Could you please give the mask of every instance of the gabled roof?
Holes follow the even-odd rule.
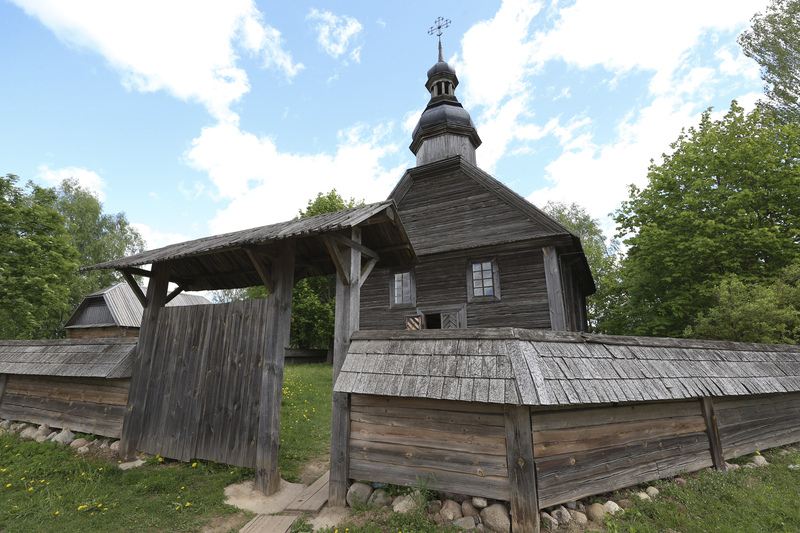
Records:
[[[175,244],[123,258],[83,268],[82,270],[111,269],[126,270],[143,265],[161,262],[170,262],[170,280],[188,291],[258,286],[263,283],[247,251],[261,256],[268,262],[278,254],[276,246],[279,242],[292,238],[297,238],[295,269],[295,279],[337,272],[326,245],[326,236],[355,227],[362,228],[362,244],[380,254],[379,268],[414,264],[419,261],[409,243],[402,224],[399,220],[394,203],[390,200],[330,213]]]
[[[137,338],[108,338],[101,339],[14,340],[10,341],[0,341],[0,374],[15,374],[49,376],[93,377],[100,378],[122,378],[131,377],[133,356],[136,348]]]
[[[143,314],[143,307],[131,288],[127,283],[121,282],[87,295],[66,323],[64,328],[105,327],[109,326],[128,327],[140,327]],[[169,306],[208,305],[213,303],[200,295],[181,293],[165,305]]]
[[[338,392],[540,406],[554,406],[691,399],[695,398],[800,392],[800,346],[773,345],[678,339],[612,336],[509,328],[490,329],[356,332],[353,337],[345,362],[334,388]]]
[[[558,246],[563,253],[583,253],[580,238],[560,223],[489,174],[461,157],[457,156],[409,169],[388,197],[396,202],[406,230],[417,254],[423,256],[487,246],[539,241]],[[588,264],[583,256],[579,267],[589,288],[588,294],[594,293],[594,285]]]

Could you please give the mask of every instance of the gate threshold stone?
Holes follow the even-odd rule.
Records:
[[[292,525],[298,517],[296,516],[268,515],[259,515],[245,525],[240,531],[240,533],[287,533]]]
[[[316,481],[308,487],[293,501],[286,506],[284,511],[289,512],[297,512],[318,513],[328,500],[330,470],[324,474]]]

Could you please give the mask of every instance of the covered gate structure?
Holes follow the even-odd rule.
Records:
[[[359,328],[360,286],[373,269],[415,265],[419,261],[400,222],[394,202],[390,200],[340,211],[181,243],[88,267],[83,270],[116,269],[124,276],[144,308],[122,431],[120,454],[129,458],[138,450],[177,459],[202,458],[255,467],[255,486],[269,495],[280,489],[280,473],[278,467],[280,408],[285,350],[289,342],[293,283],[306,277],[336,274],[336,317],[334,345],[334,382],[338,376],[353,333]],[[331,504],[343,504],[347,485],[348,395],[334,393],[331,445]],[[165,305],[183,291],[241,288],[265,284],[271,294],[263,302],[167,309]],[[149,278],[146,295],[134,280],[135,274]],[[170,282],[177,287],[169,292]]]

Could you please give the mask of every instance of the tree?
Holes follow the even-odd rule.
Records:
[[[41,188],[29,182],[24,190],[17,186],[18,176],[9,174],[0,178],[0,339],[11,339],[50,338],[57,335],[61,327],[61,319],[69,310],[69,287],[65,281],[73,276],[78,266],[78,254],[70,244],[64,218],[57,210],[57,195],[53,189]]]
[[[651,164],[648,175],[649,183],[643,191],[631,185],[629,200],[624,202],[614,217],[629,249],[620,272],[620,293],[626,303],[614,307],[598,326],[605,332],[620,334],[679,336],[701,314],[715,305],[715,289],[726,276],[735,275],[744,283],[768,283],[776,280],[782,269],[800,260],[800,125],[777,123],[773,116],[757,109],[748,115],[734,101],[728,113],[719,121],[711,121],[710,110],[704,113],[698,127],[683,131],[661,165]]]
[[[65,225],[71,245],[76,249],[79,255],[79,266],[83,267],[134,254],[144,250],[144,241],[138,231],[130,225],[124,213],[108,214],[103,212],[102,205],[96,195],[89,190],[80,186],[76,179],[66,179],[56,189],[57,198],[55,207],[61,215],[65,217]],[[111,285],[119,281],[119,276],[114,270],[100,270],[81,273],[69,278],[71,313],[87,294]],[[63,319],[69,318],[69,313]]]
[[[316,348],[327,349],[334,332],[335,310],[335,279],[333,275],[305,278],[296,283],[293,289],[292,318],[290,341],[292,347],[305,349]],[[346,209],[359,205],[363,205],[363,201],[357,204],[354,198],[346,201],[333,189],[328,194],[318,193],[315,199],[309,200],[305,211],[299,210],[298,219]],[[262,285],[238,290],[216,291],[212,299],[217,303],[244,299],[263,298],[269,295],[267,288]]]
[[[620,254],[619,241],[614,238],[608,239],[604,233],[598,220],[592,218],[584,208],[575,203],[568,204],[561,202],[548,202],[543,209],[546,213],[569,229],[579,237],[596,285],[597,292],[587,298],[587,307],[590,326],[594,326],[607,312],[612,303],[613,289],[616,285]]]
[[[761,77],[766,83],[764,91],[768,100],[759,104],[772,112],[783,121],[800,123],[800,38],[800,0],[773,0],[764,13],[759,12],[751,19],[752,27],[740,35],[738,41],[745,55],[756,61],[761,67]]]
[[[715,305],[700,315],[694,325],[687,328],[684,333],[686,337],[743,342],[797,344],[800,339],[800,264],[795,264],[784,269],[775,283],[757,283],[745,284],[735,275],[725,278],[714,290]]]

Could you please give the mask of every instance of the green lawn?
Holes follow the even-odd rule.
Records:
[[[53,444],[19,440],[18,435],[1,435],[0,440],[0,532],[61,531],[65,532],[110,531],[199,531],[209,518],[239,512],[236,508],[223,504],[225,486],[253,477],[253,470],[199,460],[188,463],[180,463],[153,457],[142,467],[125,471],[105,461],[80,459],[74,450]],[[280,464],[283,477],[295,481],[305,462],[329,449],[332,369],[330,365],[286,366],[283,389]]]

